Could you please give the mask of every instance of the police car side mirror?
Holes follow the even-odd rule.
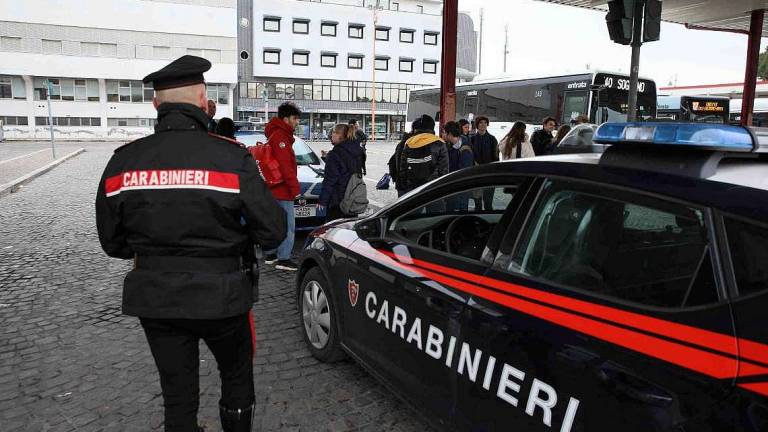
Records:
[[[368,241],[381,238],[383,235],[383,219],[379,218],[373,218],[360,221],[353,227],[358,236],[361,240]]]

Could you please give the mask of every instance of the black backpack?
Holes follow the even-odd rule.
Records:
[[[432,156],[431,145],[427,145],[417,148],[411,148],[405,145],[399,155],[398,164],[398,189],[403,190],[411,190],[425,183],[431,179],[435,171],[435,162]]]

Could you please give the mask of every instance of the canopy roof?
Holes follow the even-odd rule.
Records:
[[[750,25],[750,15],[753,10],[768,9],[768,0],[757,0],[753,1],[747,0],[663,0],[662,17],[664,21],[686,25],[690,28],[696,28],[725,31],[748,32]],[[607,0],[538,0],[541,1],[598,10],[607,10]],[[763,26],[763,35],[768,37],[768,19]]]

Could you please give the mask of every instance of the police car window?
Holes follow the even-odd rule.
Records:
[[[732,263],[739,293],[741,295],[747,295],[768,289],[768,240],[768,228],[739,220],[727,218],[725,222]]]
[[[518,185],[511,185],[483,187],[457,192],[437,199],[408,211],[396,218],[389,226],[387,234],[396,240],[472,259],[479,259],[490,237],[516,193]]]
[[[683,205],[628,192],[558,181],[548,181],[511,259],[506,265],[508,271],[517,272],[552,283],[646,305],[662,307],[686,307],[710,303],[718,301],[707,233],[703,211]]]

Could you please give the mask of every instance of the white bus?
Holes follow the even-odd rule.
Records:
[[[761,127],[768,127],[768,98],[756,98],[754,102],[753,113],[753,121],[751,125]],[[730,102],[730,118],[731,122],[738,123],[741,119],[742,99],[732,99]]]
[[[580,74],[516,80],[500,79],[456,84],[456,119],[472,119],[482,115],[490,119],[490,132],[500,139],[515,121],[525,122],[531,130],[541,127],[542,120],[549,116],[554,117],[561,124],[570,122],[580,115],[587,116],[592,123],[599,124],[609,121],[625,121],[627,117],[629,89],[629,76],[604,72],[590,72]],[[440,87],[431,87],[411,90],[408,105],[407,121],[411,122],[421,115],[426,114],[437,117],[439,112]],[[640,79],[637,106],[639,119],[650,119],[656,117],[656,82],[646,79]]]

